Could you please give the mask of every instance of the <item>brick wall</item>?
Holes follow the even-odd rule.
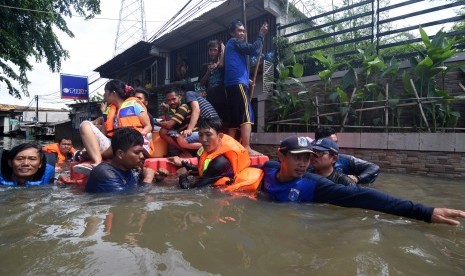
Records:
[[[408,174],[434,177],[449,178],[465,178],[465,153],[461,152],[457,153],[445,152],[427,152],[417,151],[395,150],[367,149],[353,149],[343,148],[340,153],[346,153],[377,164],[381,167],[381,172],[386,172]],[[254,149],[267,155],[272,159],[276,158],[277,147],[269,145],[253,145]]]

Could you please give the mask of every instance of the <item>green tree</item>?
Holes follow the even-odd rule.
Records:
[[[32,70],[31,60],[34,59],[37,63],[45,59],[51,71],[55,72],[60,70],[62,61],[69,57],[68,51],[63,48],[54,30],[59,30],[74,38],[72,31],[68,28],[64,17],[71,17],[75,14],[89,19],[95,15],[100,13],[100,0],[18,0],[14,1],[6,0],[0,0],[0,83],[5,83],[7,87],[9,94],[20,99],[22,94],[29,96],[27,88],[29,83],[27,76],[27,72]],[[16,88],[19,83],[20,90]]]

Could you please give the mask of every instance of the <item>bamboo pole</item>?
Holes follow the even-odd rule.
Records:
[[[319,105],[318,96],[316,96],[316,101],[315,99],[316,105],[316,112],[317,124],[317,128],[321,127],[320,126],[320,118],[319,109]]]
[[[417,99],[417,103],[419,108],[424,121],[427,127],[429,133],[430,132],[431,132],[429,125],[424,112],[422,107],[421,100],[420,100],[414,84],[412,79],[410,79],[410,83],[412,87],[414,92]]]
[[[459,85],[463,92],[465,92],[465,88],[460,82]]]
[[[348,104],[348,108],[346,112],[345,113],[344,118],[342,123],[340,132],[343,132],[345,123],[346,123],[350,108],[352,104],[354,96],[356,92],[356,88],[354,88],[350,99]]]
[[[385,114],[385,122],[386,132],[388,132],[389,118],[389,86],[387,82],[386,85],[386,95],[385,110],[384,108]]]
[[[340,114],[340,112],[333,112],[329,113],[325,113],[318,115],[321,116],[328,116],[333,115]]]
[[[369,129],[383,129],[386,127],[384,126],[376,126],[356,125],[347,125],[346,128],[350,128]],[[465,128],[453,127],[438,127],[437,130],[440,131],[450,130],[453,131],[465,131]],[[422,129],[425,127],[410,127],[404,126],[406,127],[396,126],[390,126],[389,129],[401,129],[405,130],[412,129]],[[282,125],[302,126],[302,123],[282,123]],[[339,126],[341,125],[323,125],[326,126],[335,128]],[[281,124],[277,121],[275,122],[270,122],[268,123],[277,124]]]
[[[402,107],[416,105],[418,104],[414,102],[410,103],[408,103],[400,104],[396,105],[396,107]],[[432,100],[430,101],[424,101],[422,102],[423,104],[430,103],[438,102],[438,100]]]
[[[372,110],[383,109],[386,107],[384,106],[379,106],[375,107],[371,107],[365,108],[356,109],[355,112],[360,112]]]
[[[260,64],[262,52],[263,50],[263,42],[262,45],[260,48],[259,54],[257,58],[257,63],[255,67],[253,78],[252,82],[253,84],[251,88],[250,97],[250,101],[252,100],[254,92],[256,82],[256,78],[258,73],[258,69]]]

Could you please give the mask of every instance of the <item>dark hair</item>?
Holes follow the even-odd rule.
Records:
[[[183,83],[181,86],[181,90],[184,91],[195,91],[195,86],[194,84],[190,82],[185,82],[187,83]]]
[[[144,144],[144,140],[142,134],[138,131],[130,127],[121,127],[123,128],[119,128],[115,131],[113,136],[111,140],[111,147],[114,154],[116,154],[117,150],[127,151],[130,148],[138,145],[142,145]]]
[[[328,137],[334,134],[336,134],[336,132],[333,128],[329,127],[319,127],[321,128],[317,128],[315,132],[315,141],[320,139]]]
[[[63,140],[71,140],[72,142],[72,138],[68,136],[60,136],[62,137],[58,137],[56,140],[56,142],[60,144],[62,141]]]
[[[222,130],[222,122],[221,118],[217,117],[210,117],[208,118],[201,118],[198,122],[198,128],[199,130],[204,129],[209,129],[209,128],[213,129],[218,133],[220,133]]]
[[[229,33],[234,33],[237,27],[239,26],[243,26],[243,23],[238,19],[234,19],[230,24],[228,28]]]
[[[169,87],[169,88],[165,90],[165,95],[171,93],[175,92],[174,93],[178,96],[180,95],[180,90],[176,87]]]
[[[139,87],[135,87],[134,90],[134,94],[138,93],[142,93],[143,94],[146,101],[150,100],[149,99],[149,93],[145,88]]]
[[[220,45],[221,43],[220,41],[215,39],[216,40],[210,40],[208,43],[208,49],[212,48],[216,48],[220,49]]]
[[[134,88],[117,79],[115,79],[107,82],[104,88],[104,89],[109,91],[111,92],[115,92],[120,98],[125,99],[126,99],[134,95]]]
[[[27,142],[29,143],[24,143],[14,147],[9,151],[3,151],[3,155],[7,155],[6,160],[11,161],[21,152],[28,149],[32,148],[36,149],[39,155],[39,158],[41,162],[41,166],[34,176],[32,180],[36,181],[41,179],[45,171],[46,165],[47,163],[46,158],[41,146],[36,143],[31,143]],[[13,169],[8,165],[8,162],[4,162],[5,159],[2,155],[2,174],[5,179],[9,180],[13,173]]]

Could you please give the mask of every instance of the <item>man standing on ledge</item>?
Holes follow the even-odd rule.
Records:
[[[243,23],[240,20],[236,19],[229,24],[229,32],[232,38],[227,43],[225,53],[225,75],[224,80],[227,96],[228,109],[230,116],[225,123],[228,128],[228,134],[234,138],[238,127],[240,128],[241,136],[241,143],[248,151],[250,155],[261,155],[256,151],[251,149],[250,144],[250,138],[252,127],[254,121],[253,112],[250,101],[250,97],[249,86],[250,82],[249,77],[249,70],[247,62],[247,55],[251,55],[258,54],[260,48],[262,47],[264,38],[268,31],[268,25],[265,21],[261,28],[257,39],[254,43],[250,44],[245,41],[246,33]]]

